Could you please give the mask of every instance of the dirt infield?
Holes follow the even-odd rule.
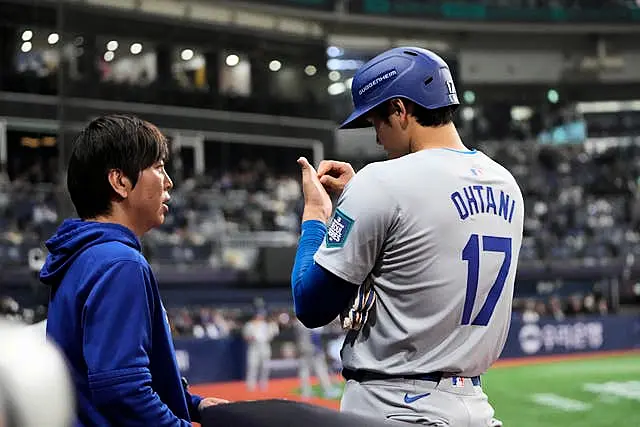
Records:
[[[296,378],[289,378],[285,379],[273,379],[269,381],[269,387],[267,391],[248,392],[244,382],[216,383],[190,386],[190,391],[203,396],[211,396],[220,397],[231,401],[250,400],[255,400],[281,398],[315,404],[334,409],[339,409],[339,402],[334,400],[327,400],[319,398],[312,398],[306,399],[294,392],[299,388],[299,380]],[[341,377],[336,376],[334,381],[341,381]]]
[[[219,383],[196,385],[190,387],[192,392],[205,396],[212,396],[224,398],[233,401],[281,398],[298,401],[302,401],[333,409],[339,409],[339,401],[316,398],[306,399],[294,393],[299,386],[299,381],[296,377],[288,379],[275,379],[270,381],[268,391],[247,392],[244,382]],[[510,367],[575,360],[580,360],[603,357],[611,357],[634,354],[640,354],[640,350],[602,352],[579,354],[534,357],[499,360],[491,369]],[[341,376],[336,376],[335,381],[341,381]]]

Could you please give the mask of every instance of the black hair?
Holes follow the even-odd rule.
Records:
[[[134,116],[115,114],[98,117],[79,133],[74,142],[67,172],[67,187],[72,201],[79,217],[83,219],[93,218],[111,213],[111,201],[121,199],[111,185],[108,178],[109,172],[114,169],[120,170],[131,182],[135,186],[142,171],[163,160],[168,157],[168,146],[166,138],[155,125]]]
[[[434,109],[427,109],[416,103],[405,98],[401,98],[407,107],[410,103],[413,107],[411,114],[421,126],[428,127],[439,127],[453,122],[454,116],[458,108],[458,105],[452,105]],[[389,123],[389,117],[394,112],[393,100],[388,100],[374,108],[372,114],[382,119],[387,123]]]

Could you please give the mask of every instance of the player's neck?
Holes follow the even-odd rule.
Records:
[[[468,150],[461,139],[454,124],[450,123],[439,127],[427,127],[419,126],[415,129],[411,145],[411,152],[415,152],[427,149],[447,148],[457,150]]]
[[[127,214],[121,206],[116,203],[112,204],[112,209],[109,214],[103,215],[90,219],[92,221],[106,223],[117,224],[125,227],[132,231],[139,239],[145,234],[146,230],[141,229],[131,217],[131,216]]]

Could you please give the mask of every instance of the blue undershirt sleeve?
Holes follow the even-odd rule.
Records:
[[[309,328],[313,328],[323,326],[329,323],[339,315],[347,306],[356,293],[358,288],[353,284],[338,277],[314,262],[314,256],[324,239],[326,232],[326,225],[316,219],[302,222],[301,232],[291,277],[293,299],[296,315],[303,324]]]

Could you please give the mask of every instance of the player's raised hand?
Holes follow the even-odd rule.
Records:
[[[325,160],[320,163],[317,174],[321,184],[322,184],[327,191],[339,194],[343,191],[345,186],[355,174],[353,168],[349,163],[331,160]]]
[[[331,215],[332,209],[332,203],[329,195],[319,180],[316,170],[308,161],[305,157],[300,157],[297,162],[301,166],[302,184],[305,206],[302,220],[319,220],[326,223]]]

